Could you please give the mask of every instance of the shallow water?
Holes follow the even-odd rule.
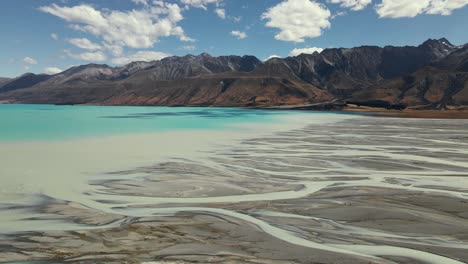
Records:
[[[103,136],[139,133],[190,130],[222,130],[234,125],[245,123],[267,124],[278,121],[278,118],[288,115],[291,111],[269,111],[232,108],[220,108],[154,107],[70,106],[38,105],[0,105],[0,123],[3,127],[0,131],[0,141],[21,141],[75,139],[90,138]],[[307,113],[303,112],[295,116],[305,115]]]
[[[70,217],[60,217],[42,209],[57,203],[72,202],[108,215],[138,218],[157,216],[171,217],[181,212],[229,217],[254,225],[273,237],[294,245],[365,258],[371,261],[391,261],[386,257],[399,257],[426,263],[464,263],[468,254],[467,242],[463,236],[467,220],[463,214],[468,198],[468,122],[464,120],[431,120],[365,117],[325,113],[287,112],[230,109],[176,108],[9,106],[3,109],[8,116],[0,118],[10,129],[0,133],[0,171],[2,204],[0,230],[4,233],[27,231],[100,229],[121,226],[126,220],[113,221],[100,225],[78,222]],[[437,207],[440,196],[460,203],[458,216]],[[432,226],[451,226],[450,232],[442,233]],[[56,122],[63,119],[65,128],[57,128]],[[268,210],[256,204],[268,201]],[[410,203],[417,198],[422,200],[418,205]],[[414,223],[418,223],[414,228],[404,229]],[[32,125],[27,132],[25,122]],[[50,119],[43,112],[53,113]],[[358,205],[352,212],[347,208]]]

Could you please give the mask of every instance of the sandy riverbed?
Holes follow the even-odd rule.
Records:
[[[182,263],[448,263],[464,263],[468,261],[468,122],[463,120],[445,120],[357,117],[267,133],[256,137],[251,135],[232,141],[232,136],[206,135],[205,141],[216,140],[216,148],[205,148],[196,145],[182,156],[176,152],[149,160],[141,160],[153,153],[138,150],[161,147],[167,139],[150,143],[146,141],[107,148],[111,142],[99,141],[88,146],[102,149],[102,160],[90,160],[85,164],[97,164],[91,171],[101,171],[78,183],[81,189],[73,195],[52,188],[35,198],[36,204],[26,203],[22,206],[3,207],[6,212],[36,216],[16,226],[17,231],[24,231],[25,226],[35,226],[33,232],[9,233],[0,240],[0,259],[7,261],[51,260],[84,263],[104,262],[109,263],[163,261],[178,261]],[[61,163],[58,170],[50,173],[61,173],[82,168],[82,163]],[[133,153],[135,163],[118,166],[128,153]],[[54,165],[42,163],[50,158],[36,163],[38,169]],[[56,159],[62,161],[63,153],[57,150]],[[22,161],[11,158],[3,164]],[[23,158],[34,159],[37,152]],[[113,161],[102,167],[110,156]],[[78,151],[75,158],[86,155]]]

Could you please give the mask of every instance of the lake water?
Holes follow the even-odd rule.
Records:
[[[76,231],[84,232],[120,228],[149,217],[176,218],[181,211],[195,216],[218,215],[219,226],[227,225],[221,219],[233,219],[268,236],[268,240],[285,242],[292,247],[309,248],[342,256],[357,259],[364,262],[389,263],[394,259],[427,263],[463,263],[468,257],[466,214],[468,195],[468,122],[464,120],[433,120],[386,118],[318,112],[259,110],[223,108],[111,107],[87,106],[14,105],[0,105],[0,261],[44,260],[56,255],[43,255],[44,247],[50,244],[50,252],[61,247],[78,255],[98,256],[104,249],[93,253],[94,240],[77,240],[68,237],[71,233],[63,233],[61,243],[55,243],[57,232]],[[222,238],[221,244],[239,244],[237,236]],[[118,244],[132,247],[140,241],[135,237]],[[29,240],[43,242],[24,244],[29,231],[45,232],[40,235],[29,233]],[[201,235],[195,224],[192,231],[182,229],[191,236]],[[28,250],[28,255],[17,253]]]
[[[311,116],[312,114],[304,112],[254,110],[230,108],[191,108],[181,107],[177,108],[163,107],[151,107],[71,106],[36,105],[0,105],[0,123],[3,127],[0,131],[0,141],[19,141],[77,139],[81,138],[138,133],[145,133],[171,131],[202,130],[218,130],[229,129],[239,124],[265,124],[277,122],[282,118],[289,116]]]

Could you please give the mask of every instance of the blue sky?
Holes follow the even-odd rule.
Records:
[[[115,0],[109,1],[81,0],[5,0],[0,2],[0,30],[2,37],[0,44],[0,77],[14,77],[26,72],[43,73],[54,73],[78,64],[95,63],[121,65],[133,60],[153,60],[172,55],[198,54],[204,52],[214,55],[255,55],[262,60],[274,55],[284,57],[302,52],[309,52],[332,47],[352,47],[362,45],[417,45],[429,38],[445,37],[455,44],[460,45],[468,42],[468,0],[231,0]]]

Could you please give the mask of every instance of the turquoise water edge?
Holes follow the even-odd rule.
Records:
[[[138,107],[116,106],[67,106],[45,105],[21,105],[0,105],[0,141],[15,141],[71,139],[88,137],[150,132],[159,132],[180,130],[209,129],[227,129],[236,124],[249,123],[272,123],[280,120],[279,118],[294,112],[294,115],[313,115],[311,112],[225,108],[165,107]]]

